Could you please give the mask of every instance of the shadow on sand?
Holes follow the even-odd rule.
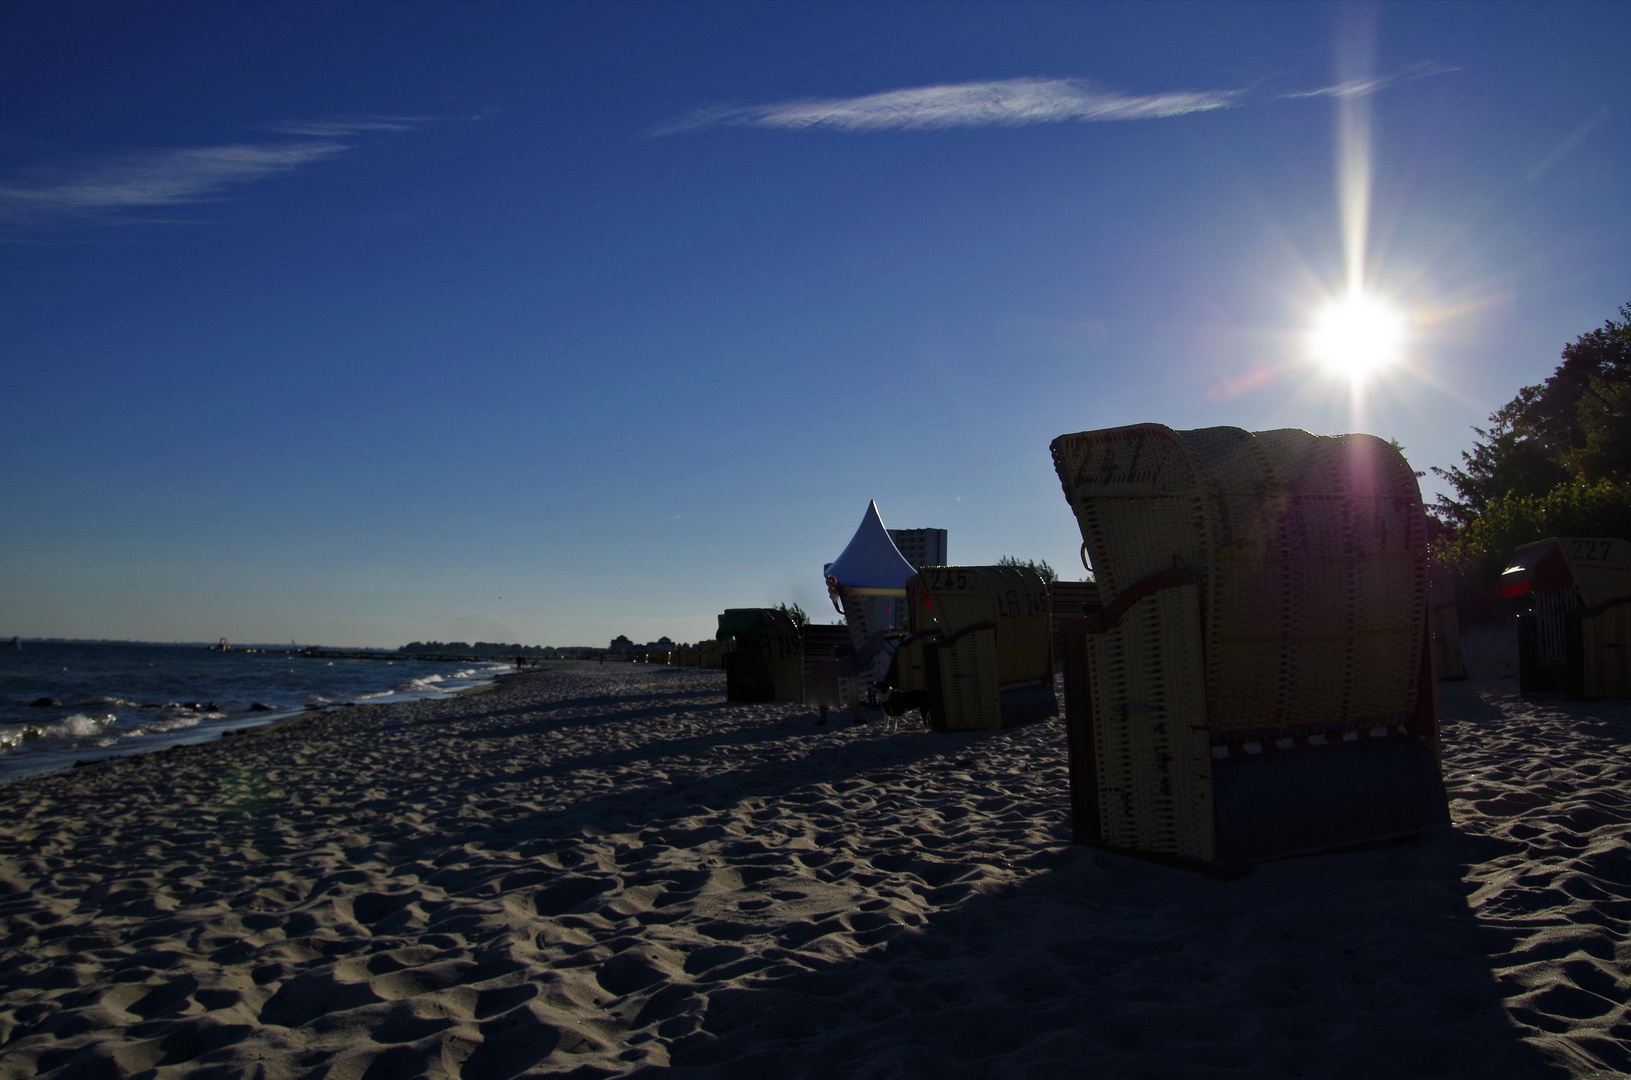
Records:
[[[951,794],[979,801],[982,780],[1005,777],[1008,739],[1057,734],[1056,723],[1009,732],[833,738],[801,714],[779,720],[582,756],[483,778],[498,787],[591,766],[631,766],[683,752],[702,764],[585,800],[547,818],[510,822],[469,838],[499,848],[568,842],[586,831],[640,835],[647,848],[715,843],[726,865],[756,868],[739,899],[754,919],[718,915],[701,930],[718,944],[693,953],[694,980],[641,987],[638,1022],[654,1026],[670,1062],[639,1069],[637,1076],[998,1078],[1091,1077],[1562,1077],[1572,1071],[1525,1041],[1506,1015],[1493,959],[1516,948],[1514,933],[1479,923],[1469,904],[1468,868],[1519,850],[1509,843],[1444,829],[1403,845],[1265,864],[1243,880],[1227,882],[1066,844],[1064,774],[1036,777],[1037,790],[1052,799],[1031,817],[1054,821],[1053,845],[1024,849],[994,837],[989,860],[1030,875],[1004,886],[977,871],[980,852],[963,852],[963,864],[926,877],[920,855],[948,852],[914,847],[906,836],[878,836],[843,854],[849,875],[880,891],[912,891],[928,903],[927,922],[906,926],[877,903],[813,926],[789,920],[773,947],[747,959],[732,943],[761,932],[796,856],[721,825],[721,811],[751,801],[788,805],[860,793],[864,804],[943,768],[965,774]],[[765,743],[791,743],[787,760],[765,760]],[[599,715],[626,720],[655,709]]]
[[[1462,867],[1501,855],[1501,845],[1444,831],[1404,846],[1265,864],[1247,879],[1228,883],[1082,848],[1053,849],[1047,857],[1058,864],[1016,887],[977,894],[910,930],[860,912],[844,920],[858,945],[876,945],[858,956],[765,978],[749,977],[711,989],[694,1030],[676,1036],[669,1046],[670,1066],[643,1069],[638,1076],[1015,1078],[1067,1077],[1562,1077],[1571,1072],[1524,1042],[1505,1014],[1489,958],[1513,947],[1510,935],[1480,925],[1469,909]],[[729,940],[728,921],[710,931]]]

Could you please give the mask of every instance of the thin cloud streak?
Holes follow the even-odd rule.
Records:
[[[913,130],[1023,125],[1077,121],[1124,121],[1163,118],[1228,108],[1240,99],[1239,91],[1183,91],[1149,95],[1129,95],[1100,88],[1084,80],[1022,78],[895,90],[855,98],[785,102],[771,105],[698,110],[654,132],[663,135],[714,126],[744,126],[801,130],[826,128],[853,131]]]
[[[67,213],[102,210],[173,205],[203,201],[217,196],[227,187],[284,172],[330,156],[346,148],[338,143],[310,143],[281,146],[236,145],[161,151],[106,160],[77,177],[27,186],[0,186],[0,208],[9,211],[54,211]]]
[[[1306,91],[1287,92],[1279,96],[1284,99],[1301,99],[1327,97],[1342,98],[1367,96],[1399,83],[1462,70],[1458,67],[1429,62],[1423,62],[1389,75],[1362,79],[1352,79],[1333,85]]]
[[[298,141],[175,148],[101,155],[42,167],[0,182],[0,220],[15,225],[39,225],[59,222],[104,223],[136,220],[123,213],[207,202],[225,198],[230,190],[323,161],[352,148],[337,139],[364,131],[411,131],[411,118],[382,117],[355,120],[283,125],[275,129],[285,134],[312,137]]]
[[[436,119],[431,117],[371,117],[359,119],[292,123],[273,125],[268,129],[281,134],[330,138],[341,138],[362,132],[377,131],[411,131],[418,125]]]
[[[1528,182],[1534,182],[1571,151],[1580,145],[1593,130],[1609,117],[1610,113],[1606,108],[1600,108],[1594,115],[1577,128],[1552,151],[1527,171],[1525,175]]]

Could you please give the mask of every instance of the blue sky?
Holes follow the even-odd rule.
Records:
[[[829,614],[819,570],[840,552],[872,498],[891,527],[947,527],[954,563],[1040,557],[1073,574],[1079,539],[1047,454],[1056,434],[1137,422],[1368,431],[1401,441],[1416,468],[1455,464],[1486,414],[1555,367],[1561,346],[1631,301],[1631,81],[1624,76],[1631,7],[1611,4],[982,4],[10,3],[0,13],[0,634],[396,645],[416,637],[563,644],[709,635],[720,609],[789,600]],[[1310,363],[1306,335],[1316,308],[1345,281],[1335,127],[1341,109],[1368,118],[1367,286],[1411,315],[1405,359],[1362,395]]]

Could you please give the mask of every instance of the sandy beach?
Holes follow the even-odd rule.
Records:
[[[493,691],[443,701],[332,711],[250,734],[0,786],[0,1077],[508,1078],[513,1076],[880,1077],[1589,1077],[1631,1072],[1631,945],[1631,703],[1520,699],[1498,656],[1475,662],[1473,682],[1441,684],[1454,827],[1398,847],[1281,861],[1230,883],[1070,845],[1062,723],[985,733],[941,735],[817,720],[806,706],[726,704],[721,673],[637,665],[565,664],[504,679]]]

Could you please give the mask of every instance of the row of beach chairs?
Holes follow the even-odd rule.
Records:
[[[1449,820],[1441,773],[1436,679],[1465,677],[1451,588],[1429,574],[1425,515],[1415,475],[1396,447],[1368,434],[1324,437],[1290,429],[1252,433],[1228,427],[1183,431],[1147,424],[1061,436],[1050,445],[1055,467],[1096,581],[1045,583],[1023,566],[910,567],[890,543],[874,508],[826,578],[846,625],[798,627],[769,609],[733,609],[720,617],[720,636],[733,641],[726,659],[728,694],[735,700],[805,700],[822,708],[918,710],[936,731],[979,731],[1056,715],[1055,662],[1062,666],[1074,833],[1076,841],[1215,872],[1290,855],[1391,840]],[[1536,615],[1526,632],[1526,682],[1554,681],[1578,697],[1631,692],[1631,544],[1564,540],[1520,552],[1520,578],[1537,593]]]
[[[1011,726],[1058,714],[1054,679],[1059,627],[1098,592],[1092,582],[1058,583],[1051,589],[1028,568],[988,566],[980,567],[927,567],[909,578],[900,599],[907,614],[905,623],[858,641],[850,625],[808,623],[799,628],[778,608],[729,609],[719,616],[719,637],[729,642],[725,658],[727,701],[800,701],[818,708],[824,718],[830,710],[879,711],[896,716],[919,710],[930,728],[941,731],[983,730]],[[889,649],[881,679],[873,680],[873,649]]]

